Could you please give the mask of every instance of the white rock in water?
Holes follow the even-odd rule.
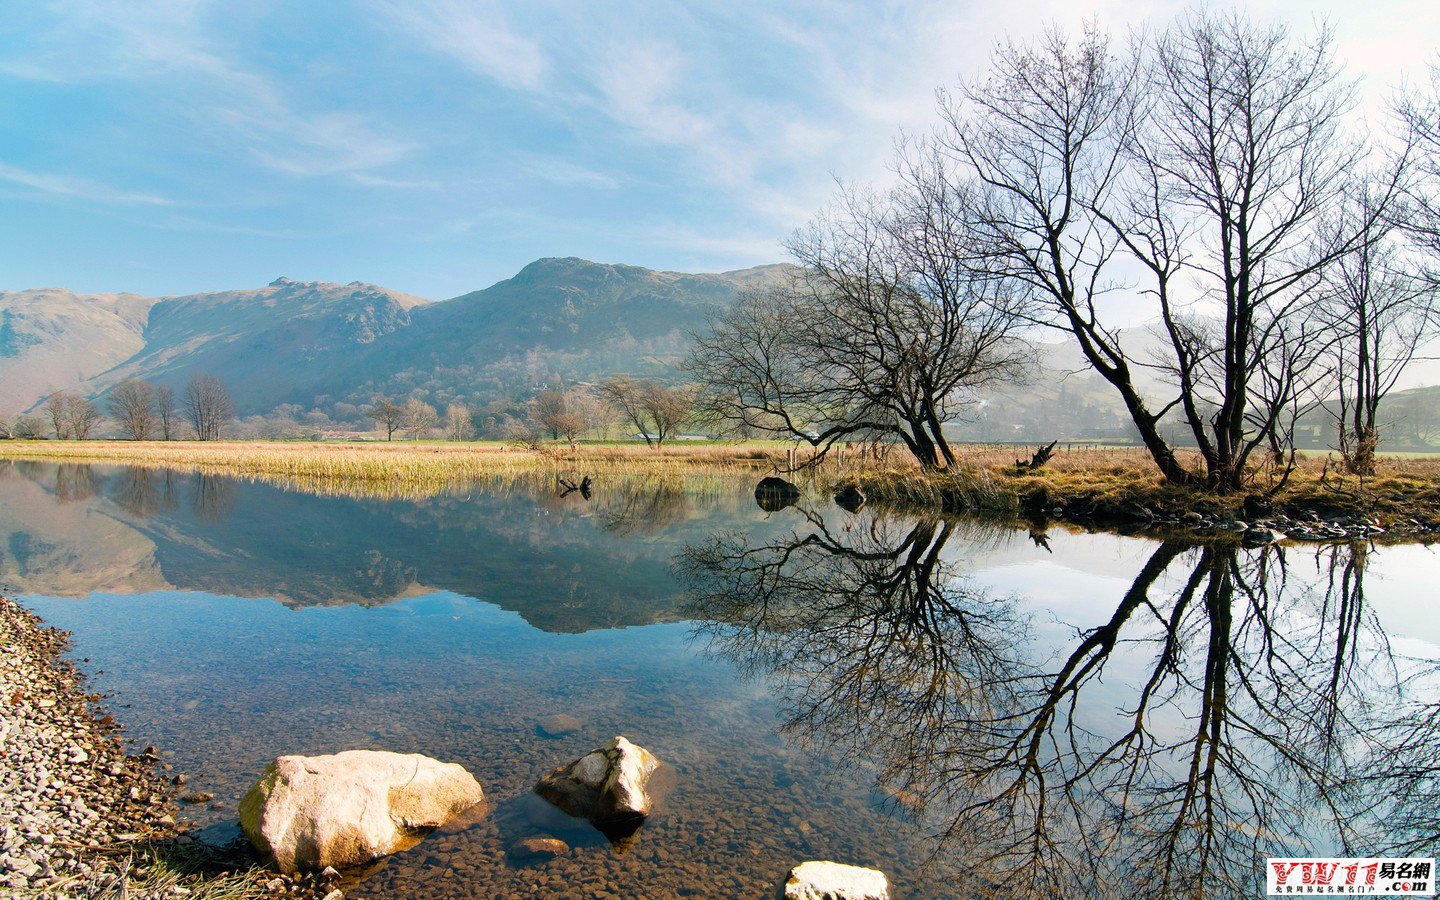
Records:
[[[884,873],[876,869],[846,865],[828,861],[808,861],[792,868],[783,886],[781,897],[785,900],[890,900],[888,881]]]
[[[659,764],[658,759],[645,749],[634,744],[621,735],[604,746],[592,751],[578,760],[543,777],[536,786],[536,792],[569,814],[599,822],[608,822],[643,818],[651,812],[652,801],[646,790],[648,780]]]
[[[273,857],[281,872],[352,866],[413,846],[425,833],[484,800],[480,784],[462,767],[418,755],[353,749],[332,755],[309,757],[295,755],[278,757],[239,805],[241,826],[257,849]]]

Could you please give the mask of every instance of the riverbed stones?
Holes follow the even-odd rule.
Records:
[[[290,755],[275,759],[240,804],[240,825],[257,849],[271,857],[280,871],[290,873],[333,866],[339,868],[356,865],[414,846],[427,832],[484,801],[483,789],[463,767],[419,755],[367,750],[351,750],[329,755],[309,757]]]
[[[110,718],[89,705],[100,698],[85,691],[84,676],[62,657],[69,644],[65,633],[46,627],[38,618],[8,598],[0,597],[0,760],[0,896],[90,896],[134,870],[128,854],[93,852],[94,847],[112,846],[130,837],[160,843],[172,838],[175,828],[165,796],[167,786],[148,761],[126,755]]]
[[[645,787],[660,762],[653,754],[622,736],[616,738],[566,766],[558,768],[540,779],[535,788],[535,792],[571,816],[587,819],[598,825],[637,824],[651,813],[653,802]]]
[[[888,880],[881,870],[826,861],[808,861],[792,868],[781,888],[780,900],[889,900],[890,896]]]

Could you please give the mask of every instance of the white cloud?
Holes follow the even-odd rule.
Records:
[[[0,179],[47,194],[105,203],[162,206],[177,205],[175,201],[149,193],[118,190],[86,179],[37,172],[0,162]]]

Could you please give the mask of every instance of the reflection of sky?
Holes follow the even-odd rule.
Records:
[[[1402,545],[1382,548],[1372,554],[1366,576],[1366,602],[1398,650],[1402,645],[1411,649],[1405,652],[1440,658],[1440,546]]]

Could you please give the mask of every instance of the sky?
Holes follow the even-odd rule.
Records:
[[[896,136],[933,125],[935,88],[981,73],[997,40],[1035,38],[1048,24],[1073,30],[1088,18],[1115,32],[1168,21],[1188,7],[1168,0],[963,0],[878,3],[835,0],[676,2],[429,0],[310,0],[296,2],[194,0],[0,0],[0,289],[47,288],[168,295],[259,286],[281,275],[303,280],[365,281],[438,300],[490,285],[543,256],[571,256],[681,271],[719,271],[784,260],[783,240],[828,201],[837,184],[883,181]],[[1282,19],[1307,36],[1323,21],[1336,29],[1336,57],[1359,82],[1366,115],[1375,119],[1396,84],[1423,80],[1440,47],[1440,4],[1432,0],[1251,0],[1244,7],[1256,20]]]

